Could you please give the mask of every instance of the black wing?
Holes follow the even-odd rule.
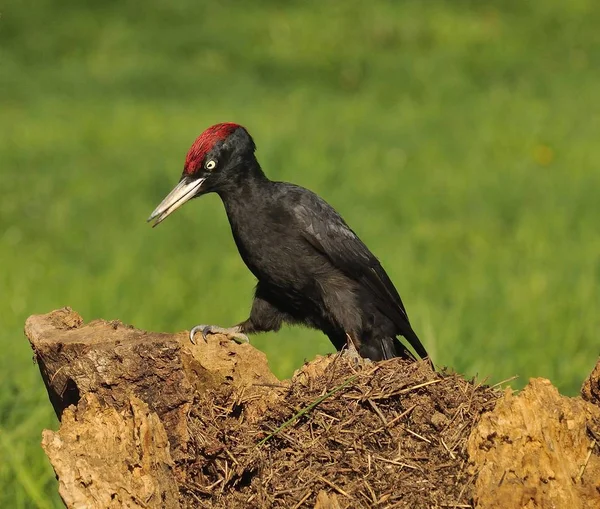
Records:
[[[423,358],[427,356],[427,352],[412,329],[403,303],[396,289],[378,260],[331,206],[315,194],[302,188],[296,188],[298,192],[294,204],[294,215],[298,223],[299,228],[307,241],[317,250],[329,259],[333,265],[371,292],[380,311],[393,321],[402,335],[407,339],[419,356]]]

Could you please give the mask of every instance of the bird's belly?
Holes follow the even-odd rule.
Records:
[[[341,337],[340,341],[345,340],[345,332],[359,333],[363,319],[358,298],[359,291],[355,282],[331,264],[330,260],[305,244],[292,244],[288,242],[262,244],[249,247],[238,244],[243,260],[262,285],[266,286],[274,305],[291,317],[292,322],[301,323],[321,330],[327,334]]]
[[[314,269],[301,252],[283,247],[263,247],[260,249],[256,250],[251,253],[241,253],[242,258],[248,267],[258,280],[263,281],[279,286],[285,286],[293,288],[302,289],[314,279]]]

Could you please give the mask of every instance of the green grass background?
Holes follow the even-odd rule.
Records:
[[[144,219],[178,180],[188,146],[205,127],[224,120],[244,124],[257,140],[259,160],[270,177],[291,181],[313,189],[334,205],[382,261],[403,297],[414,325],[437,364],[496,382],[518,373],[517,388],[532,376],[549,377],[565,394],[574,394],[597,359],[600,321],[600,5],[594,0],[527,2],[426,1],[220,1],[11,1],[1,8],[0,29],[0,508],[58,507],[54,475],[39,446],[41,429],[58,427],[22,329],[26,316],[70,305],[86,318],[119,319],[145,329],[176,332],[200,322],[229,325],[247,317],[254,281],[236,252],[222,205],[216,195],[193,201],[154,231]],[[288,376],[306,359],[331,350],[327,340],[317,332],[295,328],[253,338],[279,376]]]

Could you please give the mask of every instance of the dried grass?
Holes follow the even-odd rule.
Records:
[[[184,506],[220,508],[281,507],[313,507],[321,489],[335,494],[341,508],[384,507],[471,507],[473,477],[467,474],[466,441],[481,412],[492,408],[500,393],[454,374],[434,372],[427,362],[412,363],[398,359],[359,366],[342,357],[333,356],[312,366],[307,364],[303,372],[281,388],[272,388],[281,394],[280,404],[270,409],[257,422],[246,422],[243,396],[226,388],[203,396],[197,403],[189,417],[189,428],[195,442],[195,460],[177,466],[182,479],[181,501]]]

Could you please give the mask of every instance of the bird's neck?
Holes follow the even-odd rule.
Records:
[[[256,210],[258,205],[264,202],[267,189],[271,183],[262,170],[258,162],[254,159],[249,161],[245,161],[242,167],[233,173],[234,177],[228,180],[227,184],[217,191],[221,198],[225,206],[230,221],[240,214],[245,214],[250,210]]]

